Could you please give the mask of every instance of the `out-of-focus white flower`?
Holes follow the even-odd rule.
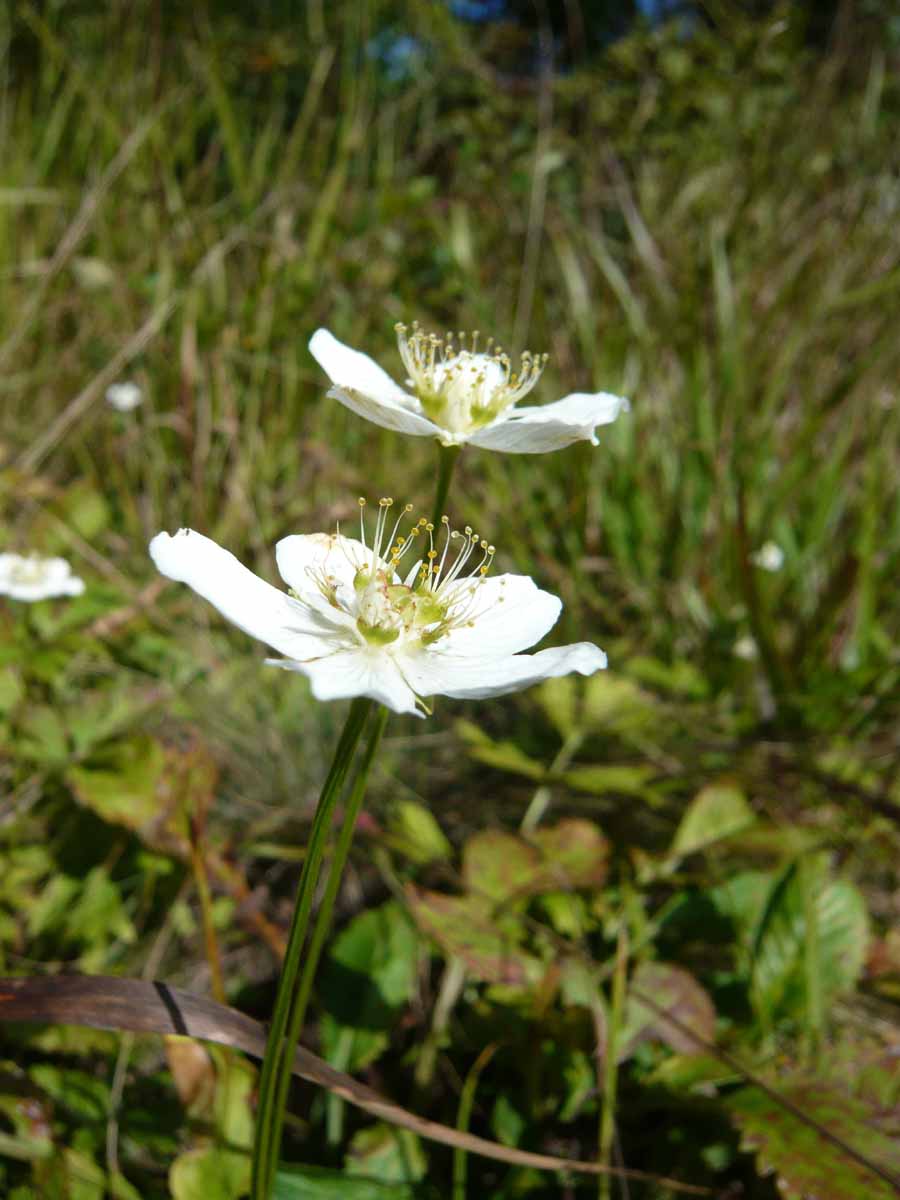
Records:
[[[759,655],[758,647],[754,638],[750,634],[745,634],[736,640],[733,646],[733,652],[735,656],[743,660],[749,661],[753,661],[757,659]]]
[[[771,572],[778,572],[783,566],[785,559],[784,552],[778,544],[771,540],[765,542],[752,556],[753,563],[761,569]]]
[[[111,384],[104,395],[108,404],[117,411],[124,413],[130,412],[137,408],[143,401],[143,395],[139,386],[130,380]]]
[[[426,333],[414,324],[411,332],[403,325],[396,326],[400,354],[413,395],[403,389],[370,357],[341,343],[328,330],[318,329],[309,342],[309,349],[335,385],[327,393],[356,413],[385,428],[417,436],[435,437],[444,445],[472,444],[489,449],[518,453],[540,453],[559,449],[582,439],[597,445],[596,427],[613,422],[628,405],[626,399],[607,393],[573,393],[554,403],[540,407],[515,408],[516,403],[534,388],[544,369],[548,356],[523,353],[516,371],[509,356],[490,340],[479,350],[479,333],[440,336]]]
[[[411,506],[405,506],[389,533],[392,500],[382,499],[373,538],[368,543],[361,514],[359,540],[336,533],[289,536],[276,545],[279,571],[291,589],[289,595],[263,581],[212,540],[192,530],[158,534],[150,544],[150,554],[161,573],[189,585],[238,627],[286,656],[271,663],[307,675],[315,697],[323,701],[367,695],[399,713],[428,714],[427,696],[481,699],[519,690],[543,680],[573,672],[589,675],[606,666],[606,655],[590,642],[522,654],[553,627],[561,610],[561,600],[539,589],[529,577],[510,574],[488,577],[495,549],[468,527],[462,532],[451,531],[446,516],[439,532],[423,517],[404,534],[399,529]],[[415,562],[402,578],[397,569],[408,553]]]
[[[85,587],[83,580],[73,574],[67,561],[59,557],[45,558],[34,556],[22,556],[11,553],[0,553],[0,594],[22,601],[31,602],[64,595],[71,596],[82,594]]]

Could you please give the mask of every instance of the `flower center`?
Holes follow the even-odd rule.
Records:
[[[527,351],[522,354],[518,371],[514,371],[510,357],[489,338],[483,350],[478,349],[479,332],[439,335],[425,332],[414,322],[411,332],[402,323],[395,326],[400,354],[409,377],[409,385],[416,391],[426,416],[450,434],[469,434],[492,422],[531,390],[539,380],[548,359],[546,354],[534,355]]]
[[[431,645],[453,629],[469,623],[474,613],[478,588],[489,569],[496,550],[468,526],[462,531],[451,530],[448,517],[442,516],[440,530],[422,516],[403,534],[400,528],[413,506],[404,505],[388,537],[387,530],[394,499],[386,497],[379,500],[379,509],[371,545],[367,540],[365,526],[366,501],[360,497],[360,546],[342,538],[339,543],[354,569],[352,587],[341,584],[323,567],[312,575],[328,602],[354,619],[356,632],[362,642],[377,648],[396,643]],[[420,550],[404,581],[397,572],[401,562],[415,547]]]
[[[12,583],[20,585],[36,585],[43,584],[49,576],[49,567],[47,561],[34,557],[19,557],[10,564],[8,575]]]

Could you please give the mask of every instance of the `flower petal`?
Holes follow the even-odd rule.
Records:
[[[444,431],[428,419],[409,409],[374,398],[361,392],[341,386],[333,386],[327,393],[329,397],[336,399],[348,409],[381,427],[394,431],[416,436],[441,438],[445,436]],[[409,402],[416,403],[410,396]]]
[[[163,532],[152,538],[149,549],[154,562],[161,573],[174,580],[186,583],[198,594],[211,603],[228,620],[250,635],[292,657],[307,657],[323,654],[323,631],[316,615],[247,569],[229,552],[207,537],[189,529],[183,529],[173,536]]]
[[[336,386],[358,392],[378,403],[403,407],[418,403],[410,396],[370,357],[345,345],[324,328],[320,328],[312,336],[309,342],[309,351]]]
[[[276,559],[280,575],[300,597],[311,591],[318,593],[320,588],[313,576],[329,575],[340,585],[352,586],[358,567],[372,560],[371,554],[360,541],[337,534],[316,533],[308,535],[290,535],[276,543]]]
[[[441,652],[433,648],[397,660],[407,681],[420,696],[441,695],[462,699],[483,699],[520,690],[547,679],[575,672],[589,676],[607,665],[606,654],[593,644],[583,642],[562,647],[550,648],[531,655],[517,655],[495,659],[454,655]]]
[[[594,446],[599,443],[594,431],[597,426],[610,423],[629,407],[627,400],[609,393],[586,394],[574,393],[554,403],[544,406],[510,410],[505,419],[501,419],[472,435],[469,440],[473,444],[485,448],[517,453],[541,453],[559,449],[581,440],[589,440]]]
[[[467,623],[450,631],[436,645],[436,649],[449,654],[494,658],[512,655],[533,645],[546,635],[556,622],[562,607],[561,601],[555,596],[538,588],[531,577],[508,574],[461,581],[458,586],[460,596],[472,590],[471,610]]]
[[[328,375],[334,385],[327,394],[359,415],[382,427],[417,436],[439,437],[442,431],[422,414],[418,399],[406,392],[370,357],[343,344],[325,329],[318,329],[309,341],[309,350]]]
[[[374,699],[395,712],[424,716],[417,703],[415,694],[388,653],[360,645],[359,648],[343,649],[329,655],[308,661],[284,660],[267,660],[268,664],[307,675],[310,681],[312,693],[316,699],[324,701],[364,696]]]

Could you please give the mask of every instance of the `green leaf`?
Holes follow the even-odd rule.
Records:
[[[528,895],[540,870],[541,857],[537,850],[517,836],[498,830],[488,830],[470,837],[464,846],[462,872],[465,886],[477,895],[497,901],[502,901]]]
[[[392,805],[387,827],[394,844],[405,857],[417,865],[423,865],[435,861],[449,859],[452,855],[452,848],[435,818],[428,808],[413,801],[401,800]]]
[[[628,675],[639,682],[658,690],[689,699],[702,700],[709,694],[709,687],[704,677],[694,664],[686,660],[676,660],[668,665],[655,658],[636,656],[629,659],[625,665]]]
[[[611,671],[602,671],[586,680],[582,719],[586,729],[621,734],[637,733],[655,726],[659,720],[658,706],[652,697],[645,692],[633,681]]]
[[[789,1200],[896,1200],[896,1189],[854,1160],[759,1089],[747,1087],[732,1095],[726,1104],[741,1135],[742,1149],[755,1152],[760,1174],[775,1173],[780,1194]],[[863,1155],[900,1176],[900,1144],[893,1132],[890,1116],[883,1110],[818,1078],[786,1085],[782,1080],[772,1081],[781,1095]]]
[[[692,800],[684,814],[672,842],[671,855],[679,857],[684,857],[725,838],[749,828],[757,820],[742,791],[734,785],[725,783],[706,786]]]
[[[418,1182],[424,1178],[427,1172],[427,1159],[418,1137],[411,1131],[397,1128],[384,1123],[377,1124],[361,1130],[354,1135],[345,1159],[345,1169],[348,1176],[359,1177],[391,1184],[410,1184]]]
[[[806,938],[813,937],[814,981],[823,1006],[839,994],[852,989],[861,974],[867,951],[869,928],[865,901],[856,887],[848,881],[829,880],[825,856],[819,856],[808,863],[816,926],[815,930],[808,930],[804,885],[797,862],[791,864],[776,880],[770,892],[753,944],[751,970],[751,996],[755,1009],[768,1022],[784,1016],[798,1017],[808,1010],[811,1000],[808,993],[807,956],[811,951]]]
[[[495,916],[491,903],[475,895],[456,897],[408,886],[407,897],[412,915],[422,932],[433,939],[447,956],[459,958],[473,977],[491,983],[519,986],[536,982],[544,973],[540,961],[522,949],[525,933],[525,926],[514,914],[504,913],[502,917]]]
[[[357,1070],[375,1060],[389,1044],[388,1032],[395,1026],[398,1012],[410,1001],[415,985],[418,947],[418,937],[404,910],[393,900],[377,908],[365,911],[354,918],[336,939],[323,972],[321,995],[327,1013],[322,1025],[323,1046],[330,1061],[347,1070]]]
[[[415,1200],[420,1193],[413,1187],[402,1184],[387,1184],[379,1181],[354,1178],[340,1171],[321,1167],[307,1166],[281,1167],[277,1175],[271,1200]]]
[[[123,825],[132,830],[139,830],[159,819],[162,808],[158,791],[165,769],[165,751],[158,741],[146,735],[138,735],[115,744],[108,753],[85,765],[74,767],[68,772],[67,779],[79,801],[106,821]]]
[[[613,794],[628,795],[653,801],[655,796],[649,785],[658,772],[646,765],[583,765],[571,768],[563,774],[563,778],[566,784],[577,790],[597,795],[608,795]]]
[[[0,668],[0,714],[5,715],[12,712],[24,697],[25,692],[19,673],[14,666],[10,665]]]
[[[554,826],[540,827],[530,836],[530,840],[540,849],[542,860],[539,880],[533,890],[593,888],[600,888],[606,881],[610,851],[609,841],[595,824],[584,818],[568,818],[560,821]]]
[[[672,964],[656,962],[644,962],[639,965],[630,982],[624,1028],[619,1045],[622,1059],[630,1055],[638,1044],[647,1040],[660,1041],[678,1053],[695,1053],[703,1048],[698,1038],[706,1042],[714,1041],[715,1034],[715,1009],[707,992],[689,972]],[[644,1001],[645,996],[657,1007],[652,1007]],[[668,1013],[678,1024],[666,1019]],[[697,1037],[689,1036],[692,1031]]]
[[[246,1195],[250,1180],[250,1159],[248,1154],[213,1145],[209,1145],[187,1151],[179,1156],[171,1166],[169,1172],[169,1185],[173,1200],[239,1200]]]
[[[17,751],[23,758],[32,760],[40,765],[52,767],[63,765],[69,756],[70,750],[66,731],[58,712],[49,706],[34,705],[27,708],[23,714],[17,741]]]
[[[578,724],[578,684],[573,676],[562,676],[546,681],[535,690],[535,698],[563,741],[567,739]]]
[[[466,743],[471,757],[497,769],[521,775],[536,781],[542,780],[547,772],[544,764],[531,758],[514,743],[509,741],[495,742],[474,723],[460,720],[456,722],[456,731]]]

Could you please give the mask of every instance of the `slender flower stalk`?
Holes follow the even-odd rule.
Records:
[[[290,1069],[303,1014],[296,1006],[297,984],[313,900],[318,884],[323,856],[335,806],[350,767],[356,748],[373,705],[370,700],[356,699],[352,705],[318,802],[302,871],[261,1074],[251,1180],[252,1200],[269,1200],[276,1172]],[[288,1034],[296,1028],[296,1035],[292,1043]]]

